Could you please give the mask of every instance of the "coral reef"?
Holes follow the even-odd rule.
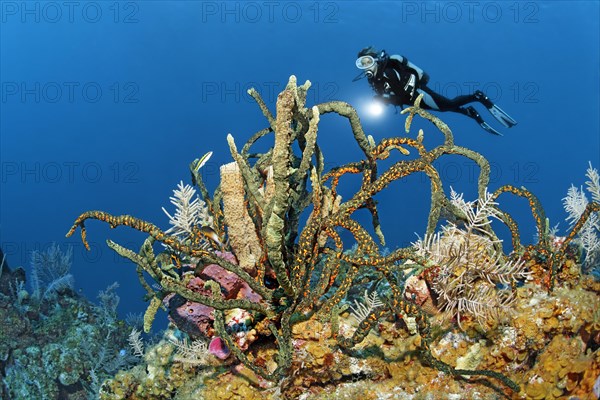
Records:
[[[166,369],[160,380],[150,379],[140,366],[127,373],[123,372],[104,384],[101,398],[106,399],[143,399],[148,398],[171,399],[266,399],[299,398],[305,399],[458,398],[470,399],[505,398],[525,399],[540,398],[570,398],[591,399],[591,388],[600,372],[599,343],[591,337],[599,334],[600,300],[597,293],[583,290],[580,286],[558,288],[550,294],[540,286],[530,283],[517,289],[513,306],[518,316],[513,323],[497,326],[480,335],[470,334],[454,329],[441,331],[431,343],[431,352],[445,362],[465,368],[485,368],[502,371],[513,378],[522,388],[521,392],[504,397],[478,380],[441,374],[414,356],[420,345],[420,337],[403,329],[403,322],[381,321],[352,353],[336,349],[330,325],[313,319],[295,325],[293,331],[295,356],[292,364],[288,391],[282,394],[279,386],[273,387],[247,369],[209,357],[200,365],[174,360],[160,364],[153,356],[146,358],[149,370]],[[351,333],[359,325],[351,313],[344,312],[340,315],[339,328],[342,333]],[[256,352],[255,362],[268,366],[275,349],[263,348]],[[157,387],[165,389],[153,398],[149,393],[157,393]],[[128,394],[123,394],[123,386],[128,386]],[[169,346],[167,340],[159,346]],[[439,322],[432,318],[432,326]]]
[[[100,294],[101,303],[98,307],[71,290],[72,277],[69,272],[71,266],[70,249],[63,253],[56,244],[44,251],[35,251],[32,255],[33,290],[31,294],[25,289],[25,271],[19,268],[12,271],[5,264],[0,280],[0,371],[3,377],[0,389],[0,398],[4,400],[55,399],[73,400],[98,398],[99,388],[102,381],[115,374],[118,370],[129,366],[137,361],[128,350],[126,339],[130,328],[116,318],[117,297],[113,286]]]
[[[598,307],[597,285],[585,284],[578,271],[572,271],[571,242],[600,207],[595,201],[587,204],[560,245],[553,247],[543,208],[528,189],[504,186],[488,194],[490,165],[481,154],[454,144],[452,132],[443,122],[419,107],[420,99],[405,111],[407,133],[416,114],[432,122],[443,133],[443,144],[426,150],[421,130],[416,139],[401,137],[384,139],[378,144],[364,133],[355,110],[346,103],[334,101],[307,108],[305,104],[310,82],[298,87],[294,76],[278,97],[274,116],[256,91],[249,91],[268,121],[268,127],[254,134],[239,152],[231,135],[227,139],[234,162],[221,170],[222,182],[211,198],[198,172],[203,160],[195,160],[190,167],[193,183],[198,187],[213,225],[203,225],[195,219],[176,235],[129,215],[116,216],[100,211],[89,211],[78,216],[67,236],[79,229],[87,247],[86,220],[106,221],[111,227],[128,226],[150,235],[137,253],[108,240],[110,248],[137,264],[138,276],[151,301],[144,318],[146,330],[161,307],[177,308],[183,303],[171,301],[177,295],[186,305],[171,335],[178,336],[180,330],[205,338],[224,361],[209,356],[204,367],[174,359],[177,345],[167,339],[146,353],[147,373],[139,368],[130,373],[121,373],[101,387],[101,399],[231,398],[274,398],[383,397],[382,392],[392,396],[452,393],[465,398],[575,395],[592,387],[598,372],[597,334],[594,310]],[[423,173],[430,179],[431,207],[425,230],[425,245],[400,248],[383,255],[384,236],[375,197],[393,182],[415,173]],[[329,112],[348,119],[353,137],[364,154],[364,159],[325,171],[324,155],[317,144],[319,118]],[[475,162],[480,167],[477,202],[464,202],[456,195],[446,196],[434,161],[445,154],[459,155]],[[539,234],[537,244],[522,246],[516,221],[495,202],[505,192],[524,198],[529,203]],[[506,256],[488,220],[495,217],[510,229],[513,251]],[[363,183],[345,202],[336,192],[341,180],[348,174],[361,174]],[[568,344],[571,350],[555,357],[569,357],[556,371],[547,372],[543,355]],[[273,134],[273,146],[264,153],[249,153],[257,139]],[[379,161],[391,157],[394,150],[407,157],[411,147],[417,155],[397,161],[381,172]],[[372,217],[372,227],[363,227],[353,218],[359,209],[366,209]],[[500,311],[516,310],[523,322],[507,320]],[[453,222],[436,237],[436,227],[445,219]],[[426,282],[406,284],[405,275],[413,275]],[[456,323],[434,312],[442,307]],[[356,302],[356,293],[365,295],[366,301]],[[535,300],[548,307],[525,305]],[[165,245],[157,255],[152,245]],[[248,287],[242,291],[234,282],[240,281]],[[493,299],[491,306],[484,305],[485,298]],[[352,315],[345,309],[354,303]],[[223,344],[232,352],[227,358]]]

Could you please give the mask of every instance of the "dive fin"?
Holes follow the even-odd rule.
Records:
[[[480,125],[483,129],[490,133],[495,134],[493,135],[503,136],[502,134],[493,128],[488,124],[485,122],[481,122]]]
[[[494,105],[490,108],[488,108],[489,112],[502,124],[506,127],[509,128],[517,124],[517,121],[515,120],[511,117],[499,107],[496,105]]]
[[[484,130],[495,135],[503,136],[502,134],[493,128],[482,119],[480,115],[477,111],[473,106],[468,106],[470,107],[460,109],[462,113],[470,117],[476,121]]]
[[[517,124],[517,121],[515,120],[499,107],[492,102],[481,90],[477,90],[474,94],[475,99],[487,108],[490,113],[503,125],[508,128],[509,128]]]

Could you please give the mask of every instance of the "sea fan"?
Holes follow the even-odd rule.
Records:
[[[69,273],[71,265],[72,249],[70,246],[65,253],[62,253],[58,245],[53,244],[45,251],[33,251],[31,257],[31,265],[32,271],[31,278],[31,282],[33,293],[33,297],[42,300],[54,293],[68,289],[72,289],[73,285],[73,276]]]

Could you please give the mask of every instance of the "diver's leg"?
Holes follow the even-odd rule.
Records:
[[[515,120],[499,107],[492,102],[482,91],[478,90],[470,95],[464,95],[458,96],[452,99],[448,99],[434,92],[430,89],[426,87],[423,87],[423,91],[429,94],[438,106],[440,111],[449,111],[460,112],[473,118],[473,116],[468,114],[477,113],[478,118],[483,121],[473,107],[463,108],[463,106],[469,103],[477,101],[487,108],[490,113],[501,123],[506,127],[509,128],[517,124],[517,121]],[[461,111],[461,107],[464,110],[474,110],[468,113]],[[478,119],[478,123],[483,124]]]
[[[474,101],[477,101],[489,109],[489,108],[493,107],[493,103],[482,91],[478,90],[473,93]]]
[[[437,110],[444,111],[451,111],[464,113],[458,109],[471,102],[478,102],[485,106],[488,110],[500,123],[509,128],[517,124],[517,122],[504,111],[490,100],[482,91],[478,90],[472,94],[468,95],[461,95],[451,99],[449,99],[437,93],[425,86],[421,90],[428,94],[434,103],[438,106]]]
[[[499,107],[492,102],[482,91],[477,90],[473,95],[475,100],[479,102],[486,107],[491,114],[502,124],[506,127],[509,128],[517,124],[517,121],[515,120]]]
[[[423,95],[420,105],[421,108],[431,110],[442,111],[440,107],[433,97],[429,94],[431,93],[426,92],[421,89],[417,89],[417,93]]]
[[[449,99],[446,97],[437,93],[428,87],[427,86],[423,86],[417,91],[424,94],[424,101],[428,101],[435,104],[436,108],[431,107],[436,110],[445,111],[462,112],[458,110],[462,106],[468,103],[476,101],[475,95],[464,95],[458,96],[452,99]]]
[[[491,133],[497,135],[502,135],[486,123],[475,109],[471,106],[466,108],[454,105],[453,101],[446,98],[434,92],[430,88],[424,87],[417,90],[418,93],[423,95],[421,103],[421,108],[439,111],[451,111],[460,113],[474,119],[482,128]],[[458,99],[465,104],[474,101],[472,96],[459,96],[465,98]]]

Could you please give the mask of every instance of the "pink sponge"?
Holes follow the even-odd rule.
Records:
[[[220,337],[214,336],[209,345],[209,352],[217,357],[222,360],[226,359],[230,354],[230,349],[226,345],[224,341]]]

